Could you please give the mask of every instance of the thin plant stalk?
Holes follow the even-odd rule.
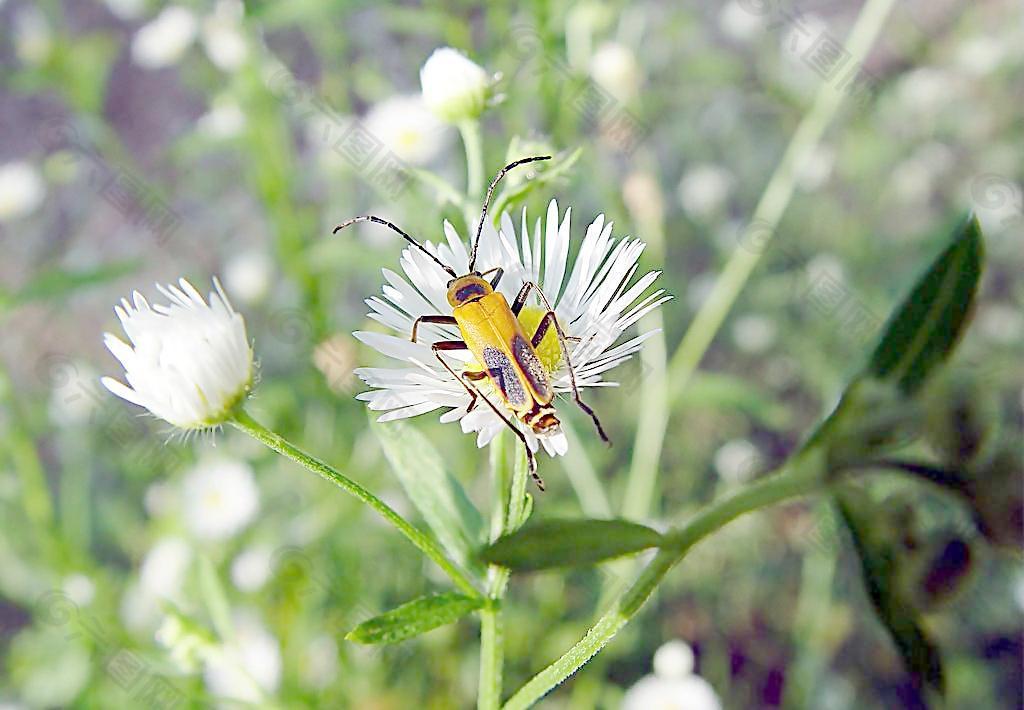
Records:
[[[478,710],[496,710],[500,707],[503,681],[504,647],[504,628],[502,606],[510,574],[508,568],[492,565],[488,567],[488,581],[487,585],[488,603],[480,612],[481,627],[480,674],[478,694]],[[515,465],[510,467],[506,435],[502,433],[491,444],[491,457],[496,505],[494,511],[497,521],[492,520],[492,541],[519,528],[525,520],[528,510],[526,506],[527,496],[526,490],[529,478],[526,457],[517,449]]]
[[[321,460],[303,451],[256,421],[240,407],[229,421],[235,427],[272,449],[349,493],[376,511],[396,528],[414,545],[444,570],[460,590],[470,596],[479,597],[480,593],[469,577],[446,556],[436,540],[410,523],[381,500],[357,483]]]
[[[733,252],[671,359],[668,381],[673,398],[679,395],[688,382],[752,272],[769,246],[783,214],[791,199],[800,171],[819,143],[824,132],[842,103],[845,92],[829,81],[824,81],[819,88],[811,107],[799,124],[780,162],[772,175],[752,216],[750,225],[758,230],[758,244],[741,244]],[[863,7],[846,43],[850,66],[859,67],[877,36],[896,0],[868,0]]]

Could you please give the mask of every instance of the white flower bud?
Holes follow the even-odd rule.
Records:
[[[210,294],[209,305],[190,283],[181,278],[179,286],[157,287],[171,304],[151,306],[140,293],[134,292],[132,305],[125,299],[114,309],[132,345],[107,332],[104,338],[106,346],[124,367],[128,386],[107,376],[100,380],[113,394],[145,408],[158,417],[181,429],[199,429],[214,426],[224,421],[251,388],[254,373],[253,358],[242,316],[233,310],[218,281],[214,280],[216,292]]]
[[[420,77],[424,102],[433,113],[443,120],[452,123],[478,117],[484,109],[488,95],[490,80],[484,69],[453,48],[445,47],[435,50],[421,68]]]

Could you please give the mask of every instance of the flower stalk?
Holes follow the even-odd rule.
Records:
[[[349,493],[373,509],[389,522],[415,546],[441,567],[461,591],[470,596],[479,597],[480,593],[471,579],[448,558],[434,539],[411,524],[385,503],[360,485],[326,463],[303,451],[255,420],[243,408],[237,408],[228,421],[231,425],[250,436],[274,451],[286,457]]]

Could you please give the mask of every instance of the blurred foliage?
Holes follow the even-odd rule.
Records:
[[[509,145],[552,147],[564,168],[504,194],[536,218],[552,196],[574,207],[574,239],[597,212],[651,244],[640,267],[664,270],[662,285],[677,296],[661,313],[669,356],[728,256],[743,245],[748,218],[821,77],[803,58],[820,28],[843,38],[859,3],[803,4],[805,34],[780,17],[755,15],[760,3],[459,2],[389,5],[350,1],[247,2],[237,27],[248,54],[227,71],[217,61],[213,2],[183,1],[197,16],[198,35],[169,67],[146,69],[133,58],[132,41],[164,8],[148,0],[8,0],[0,6],[0,163],[27,161],[42,175],[45,199],[30,215],[0,221],[0,702],[31,707],[151,707],[183,697],[183,706],[208,707],[216,680],[172,657],[157,639],[162,617],[189,621],[174,632],[195,646],[281,659],[273,700],[284,707],[444,708],[471,704],[476,682],[476,625],[455,623],[401,644],[366,647],[344,639],[360,622],[445,587],[441,574],[358,504],[232,431],[183,442],[98,387],[98,375],[116,371],[99,335],[117,326],[110,306],[139,285],[221,274],[256,343],[262,377],[251,409],[263,422],[333,464],[424,525],[429,512],[398,482],[354,392],[351,367],[380,361],[346,334],[371,327],[362,300],[380,289],[380,268],[394,268],[401,241],[368,229],[331,239],[332,226],[370,210],[436,242],[445,217],[462,228],[462,209],[416,179],[396,197],[337,149],[334,115],[363,117],[387,96],[418,91],[418,67],[435,47],[450,43],[501,78],[502,103],[484,115],[485,164],[493,171],[509,154]],[[984,227],[988,261],[969,330],[949,367],[978,386],[1002,424],[975,465],[975,481],[1019,470],[1024,419],[1024,210],[1019,97],[1024,94],[1024,34],[1014,2],[899,2],[866,66],[878,82],[865,101],[850,101],[797,181],[797,191],[762,261],[688,387],[670,397],[654,507],[644,524],[675,523],[786,457],[869,361],[871,344],[917,273],[947,245],[950,224],[971,207]],[[912,707],[921,699],[861,589],[861,566],[830,505],[807,500],[743,518],[692,552],[633,623],[585,670],[550,696],[544,707],[618,707],[624,689],[649,672],[653,650],[670,637],[687,639],[725,707]],[[946,493],[899,476],[865,482],[874,500],[901,493],[913,499],[917,525],[978,541],[970,516],[995,522],[981,533],[1012,548],[1009,556],[971,547],[976,580],[921,621],[944,654],[949,707],[1022,707],[1024,571],[998,486],[967,488],[973,512],[949,505]],[[547,518],[597,516],[587,505],[620,510],[634,456],[636,428],[648,402],[636,393],[658,373],[645,359],[614,373],[623,386],[591,397],[617,446],[601,447],[575,412],[566,415],[579,435],[567,463],[541,458],[548,491],[534,501]],[[631,561],[515,579],[506,606],[507,685],[515,687],[574,643],[634,567]],[[226,540],[197,540],[188,527],[182,482],[197,460],[212,453],[248,461],[256,473],[261,512],[251,524]],[[636,92],[613,105],[636,119],[639,139],[629,150],[580,109],[596,50],[610,40],[629,48],[637,63]],[[478,509],[489,510],[487,462],[470,437],[426,414],[408,426],[430,441]],[[178,225],[165,235],[117,200],[113,177],[168,208]],[[451,184],[462,184],[465,167],[457,136],[449,130],[430,168]],[[962,450],[934,440],[933,433],[899,442],[909,457]],[[588,470],[608,494],[598,497],[577,472]],[[164,602],[146,590],[181,582]],[[246,565],[270,570],[254,583]],[[282,66],[296,83],[282,91]]]

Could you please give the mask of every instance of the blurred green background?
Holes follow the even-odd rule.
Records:
[[[612,376],[624,384],[589,396],[617,445],[603,448],[574,410],[567,415],[580,440],[564,461],[541,457],[544,514],[620,513],[630,470],[657,465],[660,475],[648,521],[676,521],[782,459],[830,406],[865,356],[878,326],[966,209],[978,210],[990,257],[976,318],[954,366],[971,370],[998,394],[1010,437],[1020,437],[1024,399],[1024,214],[1020,99],[1024,94],[1024,21],[1014,0],[899,2],[864,67],[872,80],[850,97],[807,166],[776,236],[688,387],[665,394],[664,367],[728,256],[743,245],[754,206],[818,86],[841,78],[813,60],[816,41],[844,38],[861,4],[854,2],[456,2],[185,2],[173,7],[146,0],[4,1],[0,15],[0,707],[207,707],[234,693],[275,707],[467,708],[475,698],[477,627],[467,620],[397,646],[369,650],[342,640],[354,623],[446,583],[404,540],[349,498],[234,432],[183,441],[98,386],[98,375],[120,372],[100,337],[117,326],[111,306],[132,289],[189,277],[202,291],[217,274],[246,320],[261,367],[252,412],[274,428],[414,516],[371,431],[351,369],[382,362],[348,333],[372,327],[362,300],[380,290],[382,267],[395,269],[401,241],[375,227],[330,239],[335,223],[370,210],[435,241],[445,217],[463,229],[462,215],[404,169],[420,165],[461,186],[466,160],[454,129],[406,127],[411,112],[388,100],[419,93],[418,68],[436,46],[453,45],[496,74],[504,101],[484,115],[486,171],[542,147],[581,157],[560,181],[530,195],[524,204],[538,216],[552,196],[574,210],[574,240],[598,212],[649,244],[643,263],[676,298],[662,308],[663,338]],[[651,671],[653,651],[670,639],[685,639],[724,707],[914,707],[916,700],[889,639],[870,613],[847,540],[834,534],[829,510],[811,500],[743,518],[697,549],[603,654],[541,704],[553,708],[619,707],[625,690]],[[1021,707],[1024,572],[1019,560],[982,557],[978,582],[927,624],[947,655],[951,707]],[[630,565],[516,578],[508,611],[507,685],[513,689],[576,641]],[[184,665],[156,639],[166,601],[212,634],[210,599],[224,600],[235,623],[220,667]],[[433,440],[481,509],[488,510],[486,452],[431,413],[412,423]],[[391,172],[344,140],[353,124],[396,161]],[[827,309],[813,294],[823,276],[841,285],[845,309]],[[917,487],[911,489],[937,521],[954,514]],[[563,470],[592,472],[600,487],[573,479]]]

